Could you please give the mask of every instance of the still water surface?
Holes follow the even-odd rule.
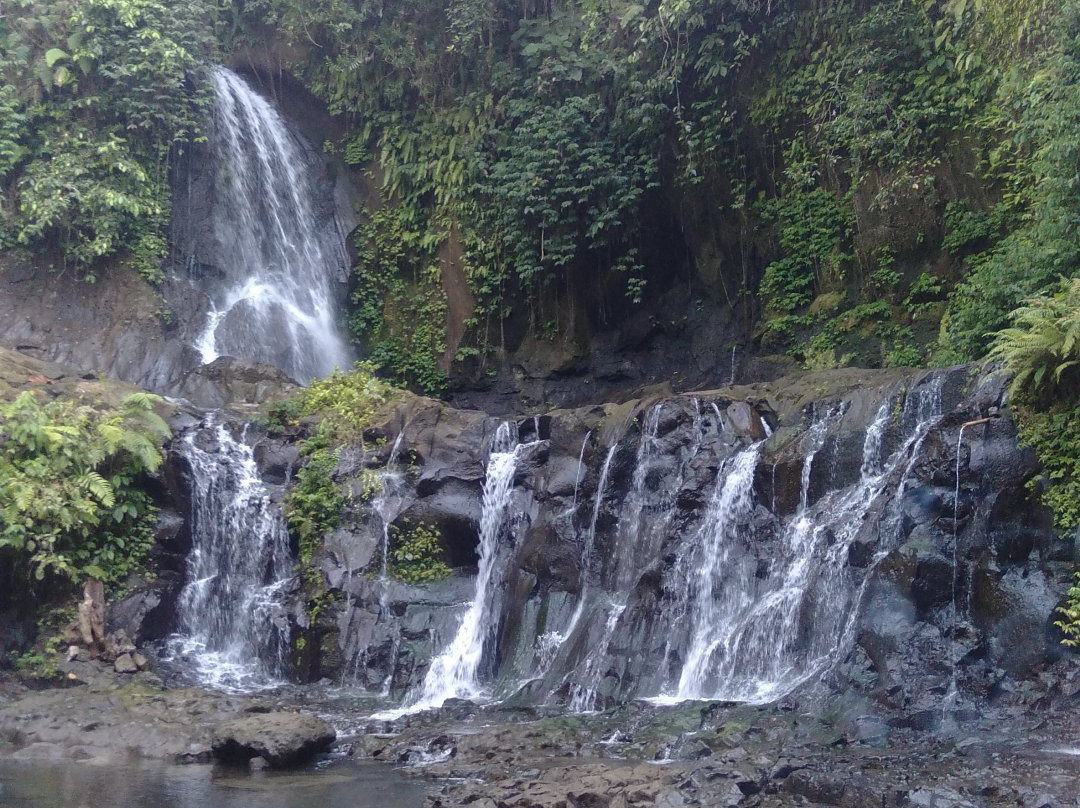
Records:
[[[4,808],[420,808],[427,804],[425,785],[404,778],[385,765],[340,761],[324,769],[288,773],[256,772],[251,774],[222,770],[207,766],[127,765],[97,765],[86,763],[56,763],[0,761],[0,805]]]

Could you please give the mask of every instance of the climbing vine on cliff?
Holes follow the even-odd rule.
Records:
[[[446,374],[440,363],[445,350],[446,302],[440,279],[440,271],[434,248],[437,241],[426,235],[424,223],[418,223],[416,209],[408,205],[395,208],[385,207],[373,213],[356,231],[353,238],[357,248],[350,328],[369,361],[396,383],[409,386],[429,394],[438,394],[446,386]]]
[[[1012,326],[995,334],[991,357],[1001,361],[1013,377],[1009,391],[1017,419],[1020,442],[1035,451],[1043,467],[1043,475],[1032,481],[1031,486],[1054,513],[1056,525],[1064,534],[1080,529],[1080,277],[1068,281],[1062,280],[1053,294],[1031,298],[1012,315]],[[1066,644],[1080,644],[1080,582],[1079,578],[1057,623],[1066,635]]]

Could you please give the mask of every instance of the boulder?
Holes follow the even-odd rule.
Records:
[[[133,657],[130,653],[124,653],[117,657],[114,664],[114,669],[119,673],[134,673],[138,671],[138,666]]]
[[[246,715],[227,721],[216,728],[213,734],[212,745],[213,754],[219,760],[229,763],[246,763],[257,756],[263,758],[271,768],[281,769],[298,766],[317,754],[328,750],[336,739],[336,733],[332,726],[318,717],[301,713],[274,712],[270,713]]]
[[[191,370],[173,388],[174,394],[187,400],[197,407],[210,408],[227,408],[239,411],[256,411],[262,403],[287,397],[298,388],[298,384],[278,368],[263,363],[226,356]]]

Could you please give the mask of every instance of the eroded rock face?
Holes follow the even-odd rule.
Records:
[[[327,722],[315,716],[299,713],[274,712],[250,714],[231,719],[217,727],[213,734],[212,747],[215,758],[228,763],[246,763],[253,758],[261,757],[273,768],[288,768],[302,764],[317,754],[328,750],[336,739],[336,732]]]
[[[1032,454],[1018,449],[1008,414],[968,427],[1002,406],[1003,380],[986,378],[969,390],[969,369],[946,371],[835,371],[765,384],[551,413],[515,421],[521,444],[537,444],[519,457],[511,504],[499,545],[509,573],[493,583],[502,608],[487,640],[482,676],[499,695],[525,703],[569,704],[584,687],[597,707],[675,689],[694,638],[677,605],[696,574],[691,548],[700,541],[709,504],[738,453],[760,446],[752,483],[752,506],[740,520],[728,563],[746,568],[746,586],[761,588],[781,575],[795,518],[803,507],[816,526],[819,556],[841,541],[841,564],[852,611],[832,659],[797,692],[811,701],[850,691],[901,723],[940,722],[942,695],[957,686],[966,706],[1021,699],[1010,685],[1075,662],[1052,627],[1052,613],[1069,584],[1075,549],[1054,534],[1048,514],[1031,499],[1025,483],[1038,471]],[[378,430],[386,445],[342,455],[335,477],[345,486],[362,469],[379,473],[400,434],[397,468],[406,483],[397,508],[386,515],[393,524],[422,522],[434,528],[457,571],[451,580],[421,587],[381,580],[382,520],[373,502],[355,498],[320,562],[336,602],[310,627],[298,608],[298,630],[311,636],[299,675],[341,681],[400,698],[421,683],[432,657],[452,638],[472,589],[487,449],[499,420],[416,398]],[[812,641],[805,620],[783,650],[797,654]],[[881,452],[869,463],[867,431],[876,420]],[[853,518],[824,526],[839,500]],[[865,487],[866,506],[836,496]],[[824,609],[811,583],[803,609]],[[889,464],[893,470],[877,483],[868,483]]]
[[[267,402],[286,398],[298,389],[298,384],[275,367],[261,363],[229,357],[221,357],[213,362],[196,368],[185,374],[170,389],[171,393],[188,401],[194,406],[205,409],[227,409],[238,412],[256,411]]]

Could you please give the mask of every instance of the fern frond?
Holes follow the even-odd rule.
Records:
[[[115,504],[114,492],[110,483],[96,471],[88,471],[79,477],[77,482],[80,488],[94,497],[105,508],[112,508]]]

